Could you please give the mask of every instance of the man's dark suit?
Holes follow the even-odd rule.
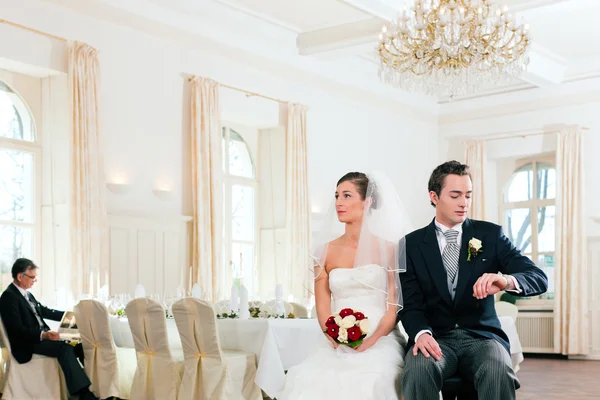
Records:
[[[38,314],[42,319],[43,326],[40,325],[30,304],[14,284],[10,284],[0,297],[0,313],[11,347],[12,356],[20,363],[26,363],[30,361],[33,353],[44,355],[57,358],[63,371],[69,392],[73,394],[89,386],[90,382],[77,360],[73,347],[66,343],[61,341],[41,340],[41,332],[50,330],[43,319],[60,321],[64,312],[50,309],[42,305],[29,293],[30,299],[35,305]]]
[[[400,313],[400,319],[409,336],[409,346],[413,346],[416,335],[423,330],[433,331],[433,337],[439,342],[459,331],[471,338],[492,339],[498,342],[509,352],[509,340],[501,328],[494,306],[494,295],[480,300],[473,296],[473,285],[485,273],[495,273],[499,272],[513,276],[517,281],[521,290],[520,296],[532,296],[544,293],[547,289],[547,276],[528,258],[521,255],[504,234],[501,227],[492,223],[467,219],[462,225],[462,241],[460,250],[458,280],[454,301],[448,289],[446,269],[443,263],[436,234],[435,220],[427,226],[406,236],[407,262],[407,271],[400,275],[404,303],[404,307]],[[473,237],[482,241],[482,252],[467,261],[468,251],[468,243]]]

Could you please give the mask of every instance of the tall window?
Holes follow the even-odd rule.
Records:
[[[552,159],[539,158],[532,160],[527,160],[520,163],[510,179],[504,191],[503,218],[505,231],[508,237],[520,251],[531,259],[547,274],[549,281],[549,287],[547,293],[536,298],[526,299],[533,303],[538,302],[530,300],[541,300],[545,303],[554,298],[554,267],[555,245],[555,209],[556,187],[556,171]]]
[[[225,234],[224,247],[224,277],[221,297],[229,298],[229,289],[233,283],[245,285],[250,294],[254,294],[257,280],[256,271],[257,206],[256,201],[257,186],[255,169],[250,149],[240,134],[231,128],[225,127],[223,131],[224,205],[224,230]]]
[[[23,257],[33,257],[37,217],[35,196],[37,189],[35,184],[36,174],[35,167],[39,159],[39,150],[36,141],[33,119],[27,107],[19,95],[12,90],[8,85],[0,80],[0,257],[1,291],[12,281],[10,270],[16,258]]]

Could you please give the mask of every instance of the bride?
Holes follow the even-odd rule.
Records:
[[[314,291],[318,321],[322,331],[326,332],[326,320],[346,307],[361,312],[369,319],[370,333],[356,349],[338,344],[325,333],[322,345],[303,362],[288,371],[284,390],[277,396],[278,400],[304,399],[308,400],[352,397],[364,399],[398,399],[400,393],[399,380],[404,363],[395,316],[402,306],[399,275],[406,267],[403,237],[411,231],[409,221],[391,181],[379,173],[366,174],[359,172],[350,172],[342,177],[337,184],[334,206],[331,207],[320,234],[313,238],[314,248],[311,257],[314,261],[310,281],[314,281]]]

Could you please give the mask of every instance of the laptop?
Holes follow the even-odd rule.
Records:
[[[63,315],[60,322],[59,327],[57,331],[59,334],[61,340],[68,340],[68,341],[81,338],[77,327],[74,313],[71,311],[66,311]]]

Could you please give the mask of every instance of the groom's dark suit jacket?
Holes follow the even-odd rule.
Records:
[[[522,256],[503,233],[502,227],[488,222],[466,219],[462,226],[462,243],[460,252],[458,280],[454,302],[448,290],[446,270],[443,264],[435,229],[435,218],[429,225],[406,236],[407,270],[400,275],[404,306],[400,313],[400,319],[409,336],[409,347],[414,343],[414,339],[418,332],[428,329],[432,331],[435,338],[457,327],[469,330],[481,336],[498,340],[509,351],[509,340],[501,328],[494,306],[494,295],[481,300],[473,298],[473,287],[478,278],[485,273],[495,273],[499,272],[514,276],[523,292],[519,296],[532,296],[542,294],[547,290],[548,282],[546,275],[529,258]],[[473,237],[482,241],[481,253],[467,262],[468,243]]]
[[[31,360],[33,351],[33,346],[41,341],[40,332],[50,330],[43,319],[60,321],[64,312],[50,309],[42,305],[31,295],[37,311],[41,317],[44,325],[45,326],[41,327],[29,303],[14,284],[10,283],[0,297],[0,313],[11,347],[12,354],[19,363],[25,363]]]

